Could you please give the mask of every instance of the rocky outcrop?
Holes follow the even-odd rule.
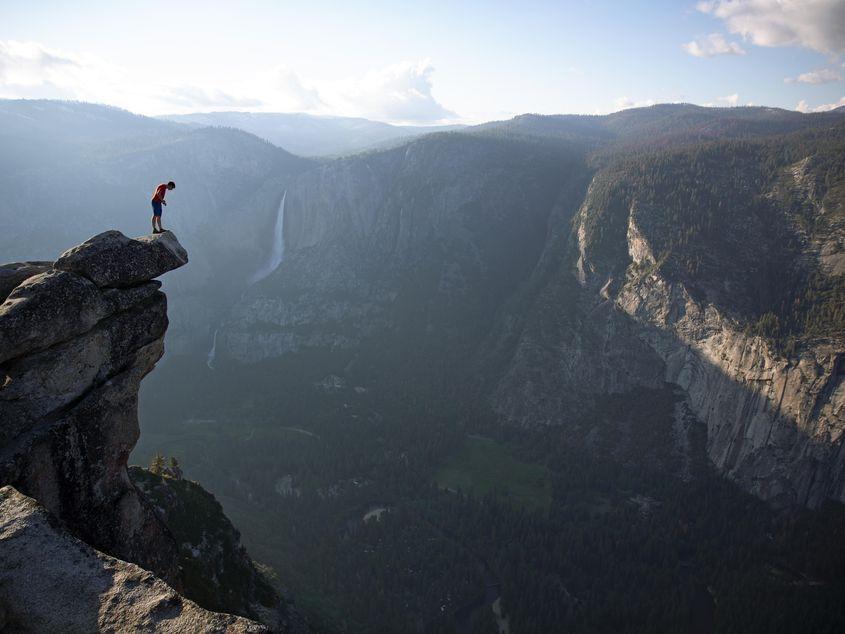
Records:
[[[24,281],[30,277],[47,271],[52,268],[52,262],[23,262],[6,264],[0,267],[0,301],[4,301],[12,291]]]
[[[29,263],[0,267],[0,281],[18,282],[0,307],[0,485],[6,485],[0,498],[0,559],[6,575],[0,583],[0,608],[5,609],[7,622],[26,631],[263,631],[257,623],[236,617],[210,613],[176,593],[203,585],[223,591],[227,578],[189,576],[180,564],[179,546],[161,511],[131,482],[126,462],[139,437],[137,402],[140,382],[162,356],[168,320],[166,298],[153,278],[187,263],[187,254],[171,232],[131,239],[110,230],[63,254],[55,264]],[[268,586],[262,597],[268,613],[286,606]],[[230,545],[255,574],[237,539]],[[277,631],[288,631],[277,617],[271,621]],[[229,611],[236,611],[241,605],[218,603]]]
[[[163,338],[167,327],[166,298],[155,281],[141,281],[134,273],[125,278],[92,274],[95,280],[112,284],[101,287],[82,273],[98,269],[79,267],[80,273],[54,269],[30,277],[11,292],[0,308],[0,374],[4,377],[0,395],[0,483],[11,485],[35,499],[66,524],[75,535],[98,549],[151,570],[178,588],[181,582],[174,561],[176,548],[165,526],[131,483],[126,472],[126,461],[138,438],[137,397],[140,382],[163,354]],[[161,234],[145,242],[122,240],[128,247],[124,257],[134,259],[146,247],[157,252],[159,243],[175,243],[173,234]],[[86,250],[114,244],[116,231],[89,239]],[[147,269],[149,280],[179,264],[175,259],[167,264]]]
[[[665,380],[678,385],[686,392],[691,409],[708,428],[707,452],[717,468],[756,495],[779,505],[805,504],[815,508],[829,497],[845,502],[845,460],[842,455],[845,414],[845,351],[841,346],[821,341],[809,342],[789,358],[776,353],[763,338],[749,334],[740,324],[722,314],[715,305],[694,300],[683,284],[670,282],[656,271],[644,276],[633,272],[615,300],[618,306],[644,326],[638,334],[665,362]],[[651,251],[640,231],[628,231],[632,262],[636,265],[648,264],[642,255]]]
[[[117,231],[108,231],[94,237],[62,254],[54,265],[56,269],[75,273],[90,280],[99,287],[128,287],[157,277],[163,273],[187,264],[188,257],[186,252],[171,232],[130,239]]]
[[[154,505],[163,518],[178,544],[179,566],[184,577],[195,582],[186,584],[185,595],[209,609],[251,616],[279,632],[300,632],[307,631],[303,621],[287,602],[280,601],[276,592],[255,565],[240,542],[240,534],[227,518],[215,497],[196,483],[181,478],[178,467],[164,467],[161,475],[134,466],[130,468],[130,478]]]
[[[0,487],[0,625],[0,630],[12,632],[76,633],[103,632],[155,632],[170,633],[201,632],[226,634],[268,632],[267,628],[242,617],[210,612],[181,596],[169,585],[141,567],[104,554],[69,534],[59,522],[35,500],[22,494],[11,486]]]
[[[842,439],[845,434],[845,350],[841,342],[816,338],[804,339],[788,354],[776,350],[769,341],[750,332],[746,294],[754,290],[755,278],[740,279],[765,261],[784,238],[768,235],[741,212],[730,217],[735,226],[722,230],[727,240],[743,241],[745,246],[714,244],[704,273],[685,277],[672,269],[665,246],[668,227],[659,210],[637,204],[635,196],[616,201],[588,196],[576,223],[579,257],[574,274],[584,289],[598,295],[600,287],[611,288],[610,298],[618,311],[634,319],[636,337],[658,356],[664,380],[683,388],[690,409],[707,427],[707,454],[718,469],[745,489],[779,506],[804,505],[817,508],[827,497],[845,502],[845,458]],[[813,259],[799,252],[780,266],[802,267]],[[603,221],[603,234],[590,238],[590,226],[598,215]],[[616,174],[617,182],[624,182],[625,174]],[[680,254],[692,252],[691,245]]]

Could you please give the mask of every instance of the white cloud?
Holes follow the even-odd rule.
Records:
[[[361,76],[305,83],[288,67],[278,68],[254,83],[266,110],[299,111],[312,113],[357,116],[398,123],[432,123],[456,120],[456,115],[440,103],[433,94],[432,76],[435,70],[427,59],[417,62],[405,62],[370,71]]]
[[[409,123],[432,123],[451,120],[457,116],[441,104],[432,93],[432,76],[435,69],[427,59],[417,62],[404,62],[366,73],[363,77],[348,79],[321,87],[320,94],[337,110],[387,121]]]
[[[179,86],[166,89],[161,94],[162,99],[177,106],[193,109],[198,108],[216,108],[221,107],[238,109],[259,107],[264,104],[261,100],[249,97],[240,97],[223,91],[192,86]]]
[[[226,109],[233,110],[276,111],[359,116],[399,123],[431,123],[454,120],[458,117],[434,98],[432,81],[434,69],[429,61],[406,62],[371,71],[359,77],[313,82],[305,82],[290,68],[283,66],[264,69],[230,82],[221,81],[211,85],[170,76],[163,82],[159,76],[141,75],[89,55],[82,55],[53,50],[36,42],[0,41],[0,98],[41,98],[68,99],[105,103],[148,114],[180,113]]]
[[[737,92],[733,94],[722,97],[719,97],[718,100],[724,103],[730,107],[737,107],[739,100],[739,96]]]
[[[98,100],[108,85],[120,75],[116,67],[94,57],[71,54],[48,48],[36,42],[9,41],[0,41],[0,96],[24,96],[50,98]]]
[[[634,108],[648,107],[654,105],[658,102],[653,99],[648,99],[636,101],[625,96],[615,98],[612,111],[613,112]]]
[[[702,104],[706,107],[735,107],[739,105],[739,93],[734,93],[734,94],[718,97],[713,102],[709,102]],[[747,105],[754,105],[750,101]]]
[[[55,76],[62,72],[79,66],[78,62],[57,52],[47,50],[35,42],[0,41],[0,82],[25,86],[30,85],[39,85],[46,74]]]
[[[712,33],[706,36],[698,38],[682,45],[683,49],[692,56],[706,58],[721,55],[745,55],[746,51],[737,43],[726,40],[724,36],[718,33]]]
[[[841,73],[835,70],[826,68],[807,72],[800,75],[794,78],[785,78],[785,83],[803,83],[815,85],[828,83],[842,81],[843,77]]]
[[[303,82],[293,70],[285,66],[279,66],[271,72],[266,82],[270,89],[269,101],[275,108],[290,111],[315,112],[326,110],[327,106],[316,88]]]
[[[812,107],[804,100],[801,100],[798,104],[795,109],[800,112],[807,113],[814,113],[830,111],[840,107],[845,107],[845,97],[842,97],[839,101],[835,103],[823,104],[818,106]]]
[[[274,67],[257,71],[253,74],[242,78],[227,89],[227,92],[237,96],[246,102],[250,100],[258,102],[254,105],[245,103],[232,109],[272,112],[302,112],[314,114],[331,114],[331,106],[325,102],[318,88],[301,80],[295,71],[284,65]]]
[[[783,46],[801,46],[825,53],[839,53],[845,51],[845,3],[841,0],[716,0],[697,3],[698,10],[723,20],[731,33],[739,34],[756,45],[768,47]]]

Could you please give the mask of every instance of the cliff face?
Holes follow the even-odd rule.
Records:
[[[617,298],[618,306],[645,326],[639,335],[665,362],[665,380],[680,386],[686,393],[693,412],[708,426],[708,454],[716,467],[751,492],[776,504],[818,506],[827,496],[845,502],[845,460],[842,454],[842,440],[845,429],[845,384],[842,364],[843,346],[821,342],[807,347],[788,358],[775,353],[761,337],[749,335],[711,305],[695,302],[684,287],[653,275],[650,279],[627,285]]]
[[[692,412],[707,426],[707,449],[714,466],[747,490],[778,505],[804,504],[815,507],[828,497],[845,502],[845,458],[842,441],[845,430],[845,346],[835,326],[835,309],[817,324],[812,314],[840,282],[836,266],[842,250],[841,199],[836,187],[822,186],[818,174],[807,173],[806,166],[818,160],[812,156],[778,170],[764,171],[753,157],[741,168],[730,167],[727,161],[707,169],[726,211],[690,207],[675,216],[668,203],[658,200],[627,170],[597,176],[576,221],[578,259],[575,274],[584,289],[604,288],[618,310],[634,319],[637,337],[660,357],[664,380],[682,387]],[[673,168],[675,178],[693,179],[682,155]],[[759,330],[769,321],[780,324],[770,337]],[[823,288],[820,298],[807,296],[807,286]],[[690,186],[694,196],[707,196],[700,185]],[[782,330],[791,325],[789,337]]]
[[[201,632],[234,634],[267,631],[254,621],[232,615],[209,612],[181,596],[170,586],[145,569],[101,552],[69,534],[60,523],[37,502],[9,486],[0,488],[0,584],[0,629],[17,632],[166,632],[170,633]]]
[[[284,601],[280,601],[276,592],[259,571],[240,542],[240,534],[227,518],[217,500],[197,483],[177,477],[156,474],[133,465],[130,469],[130,478],[156,508],[174,537],[178,551],[178,563],[185,586],[184,595],[208,609],[245,615],[258,620],[279,632],[303,632],[308,631],[300,616]]]
[[[643,326],[639,334],[665,362],[665,380],[680,386],[687,394],[691,408],[708,429],[707,451],[715,466],[755,494],[779,504],[805,504],[817,507],[827,496],[845,502],[845,460],[842,455],[842,441],[845,430],[845,350],[840,342],[817,340],[807,342],[789,356],[777,353],[763,337],[749,334],[742,323],[728,317],[713,303],[695,300],[683,283],[672,282],[656,271],[645,275],[630,272],[616,299],[617,305]],[[647,239],[637,228],[636,214],[631,215],[627,240],[633,268],[654,265]]]
[[[48,620],[32,629],[44,632],[50,615],[40,613],[74,601],[72,587],[85,585],[84,576],[90,573],[92,583],[109,591],[101,596],[99,608],[86,618],[109,622],[133,594],[145,595],[120,575],[149,579],[149,618],[155,620],[153,612],[166,603],[166,621],[188,604],[172,590],[191,590],[196,580],[188,579],[179,565],[177,541],[161,514],[131,481],[127,471],[127,459],[139,436],[137,401],[140,381],[162,356],[167,320],[166,298],[153,278],[187,263],[187,254],[171,232],[131,240],[116,231],[108,231],[66,252],[54,263],[25,263],[0,267],[4,303],[0,307],[0,481],[3,488],[3,530],[10,533],[0,555],[10,571],[23,547],[32,557],[21,572],[61,590],[41,598],[42,604],[20,603],[19,581],[0,585],[0,599],[10,617],[25,622],[30,608]],[[215,616],[190,604],[191,619],[219,632],[239,620]],[[78,550],[84,562],[75,573],[69,562]],[[58,561],[47,561],[47,552],[53,552]],[[132,619],[148,608],[137,608]],[[68,588],[63,581],[74,580]]]
[[[248,289],[221,323],[217,349],[220,357],[250,363],[308,348],[356,349],[378,334],[387,332],[465,351],[467,342],[482,337],[498,306],[530,272],[543,249],[547,220],[560,194],[560,182],[578,182],[583,176],[580,153],[567,148],[537,147],[519,141],[437,135],[401,148],[340,160],[298,176],[288,185],[284,227],[285,259],[277,273]]]
[[[827,497],[845,501],[845,370],[845,280],[842,266],[845,237],[845,181],[840,167],[845,131],[838,119],[811,119],[802,135],[695,145],[701,121],[686,121],[680,137],[658,148],[639,136],[633,144],[648,149],[641,155],[605,148],[585,162],[585,146],[569,142],[567,122],[539,121],[515,121],[520,133],[542,136],[544,141],[461,136],[432,137],[396,149],[337,161],[300,175],[289,184],[285,228],[286,258],[278,272],[248,290],[220,325],[218,355],[248,364],[307,350],[347,350],[359,358],[376,348],[385,376],[419,348],[409,380],[430,381],[434,372],[469,403],[487,403],[498,421],[520,426],[564,425],[607,394],[631,394],[669,384],[681,388],[688,408],[708,430],[707,448],[713,465],[744,488],[776,504],[817,506]],[[769,127],[764,113],[747,112],[740,128],[708,127],[707,139],[763,134],[800,129],[799,121],[790,119],[788,130]],[[660,127],[666,108],[650,112],[649,135]],[[815,126],[839,125],[819,133]]]
[[[163,338],[167,325],[166,298],[153,278],[186,262],[188,258],[171,233],[132,242],[117,232],[107,232],[63,255],[50,270],[31,276],[11,291],[0,309],[0,362],[5,383],[0,391],[0,419],[3,431],[0,481],[32,497],[69,526],[73,533],[94,547],[119,558],[138,563],[179,588],[179,573],[174,566],[175,548],[167,530],[129,480],[126,469],[127,457],[138,439],[137,398],[139,383],[163,354]]]

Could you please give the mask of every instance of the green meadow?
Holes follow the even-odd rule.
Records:
[[[462,448],[435,472],[435,481],[440,488],[467,493],[480,497],[494,493],[514,506],[532,510],[546,509],[550,505],[552,490],[550,474],[545,466],[524,462],[515,457],[509,444],[483,437],[471,435],[466,437]]]

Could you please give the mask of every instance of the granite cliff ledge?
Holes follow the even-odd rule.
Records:
[[[261,619],[264,623],[212,613],[178,595],[193,593],[179,562],[179,538],[166,523],[165,516],[130,480],[126,462],[139,437],[137,409],[139,383],[162,356],[168,323],[166,298],[155,278],[188,262],[188,255],[171,232],[131,239],[116,231],[106,231],[63,253],[56,262],[29,262],[0,266],[0,413],[0,536],[0,569],[5,570],[0,587],[0,614],[7,625],[39,632],[66,613],[68,631],[101,629],[129,617],[142,631],[179,631],[179,621],[188,613],[195,631],[290,631],[294,629],[290,607],[272,591],[269,601],[264,585],[262,598],[246,596],[258,585],[258,574],[240,546],[234,557],[252,582],[238,595],[240,616]],[[68,588],[86,586],[86,577],[93,574],[104,589],[90,597],[88,615]],[[126,614],[120,581],[124,576],[150,578],[139,587],[132,583],[131,614]],[[20,592],[28,586],[41,600],[22,603]],[[51,560],[50,552],[68,556],[63,565]],[[29,547],[30,556],[20,562],[19,555]],[[226,585],[226,580],[208,579],[206,583]],[[38,538],[39,548],[32,548],[29,540]],[[162,613],[161,600],[169,607]]]

